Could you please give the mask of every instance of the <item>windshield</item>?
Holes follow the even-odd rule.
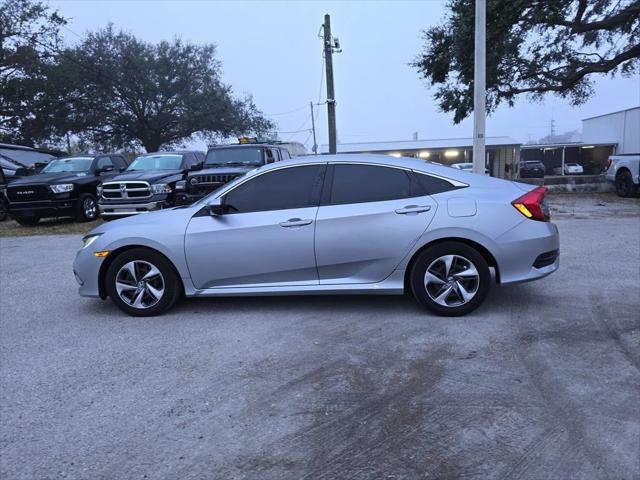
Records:
[[[207,154],[205,162],[205,165],[263,165],[263,148],[239,147],[233,147],[231,148],[218,148],[210,150]]]
[[[0,148],[0,153],[10,159],[17,161],[22,166],[28,167],[32,166],[36,163],[47,163],[56,157],[52,155],[35,151],[6,148]]]
[[[74,157],[72,158],[64,158],[51,161],[47,166],[42,169],[41,173],[75,172],[88,172],[91,166],[93,159],[92,157]]]
[[[165,170],[179,170],[182,162],[182,155],[178,154],[161,154],[157,155],[146,155],[136,158],[127,169],[127,171]]]

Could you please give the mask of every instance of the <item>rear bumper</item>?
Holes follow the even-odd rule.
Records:
[[[49,217],[74,215],[77,202],[76,198],[70,198],[66,199],[33,201],[25,202],[9,202],[8,210],[10,215]]]
[[[118,217],[135,215],[152,211],[159,210],[168,206],[164,201],[154,201],[153,202],[141,203],[133,203],[113,204],[99,203],[99,210],[102,217]]]
[[[500,284],[507,284],[531,281],[542,278],[554,272],[559,268],[560,262],[559,250],[560,246],[559,233],[556,225],[552,223],[526,220],[497,239],[499,254],[496,259],[498,263],[500,278]]]

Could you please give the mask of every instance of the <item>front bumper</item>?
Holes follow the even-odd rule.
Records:
[[[73,264],[73,272],[76,280],[79,285],[78,291],[81,296],[98,298],[100,297],[99,286],[99,274],[104,258],[94,256],[94,250],[90,247],[78,251]]]
[[[9,202],[8,210],[10,215],[47,217],[74,215],[76,207],[77,199],[73,198],[67,198],[65,199],[45,200],[22,202]]]
[[[159,210],[163,208],[167,208],[169,206],[163,201],[151,201],[153,202],[139,203],[129,203],[117,204],[99,203],[99,210],[102,217],[119,217],[135,215],[152,211]]]

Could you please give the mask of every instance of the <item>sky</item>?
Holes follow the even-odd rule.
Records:
[[[472,137],[473,122],[471,116],[456,126],[452,121],[453,115],[440,112],[431,91],[410,64],[422,49],[422,30],[442,22],[446,12],[444,0],[426,1],[263,1],[51,0],[50,5],[71,21],[63,31],[67,43],[76,43],[84,32],[104,27],[110,22],[146,41],[156,42],[177,37],[199,44],[212,43],[217,46],[217,56],[223,66],[223,79],[237,95],[251,94],[258,108],[276,123],[281,139],[305,142],[308,150],[312,147],[310,102],[321,103],[326,100],[326,85],[323,81],[322,41],[318,37],[325,13],[330,14],[333,35],[339,38],[343,52],[334,54],[334,70],[337,111],[338,142],[356,142],[410,140],[416,131],[421,139]],[[550,133],[551,119],[555,121],[556,133],[581,129],[581,119],[640,105],[640,79],[602,76],[596,77],[595,94],[586,104],[573,108],[566,100],[550,95],[542,102],[532,102],[525,97],[518,100],[514,107],[500,106],[486,121],[487,136],[510,136],[522,142],[538,139]],[[328,143],[326,105],[320,105],[316,115],[317,144]]]

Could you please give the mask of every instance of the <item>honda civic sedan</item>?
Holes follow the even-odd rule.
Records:
[[[182,297],[318,294],[410,294],[431,312],[451,317],[468,313],[482,304],[493,282],[502,285],[539,279],[555,271],[559,265],[559,236],[545,201],[546,189],[470,173],[413,159],[370,155],[311,156],[264,165],[236,179],[196,203],[102,224],[86,236],[73,264],[80,295],[111,300],[126,313],[139,316],[156,315],[166,311]]]

